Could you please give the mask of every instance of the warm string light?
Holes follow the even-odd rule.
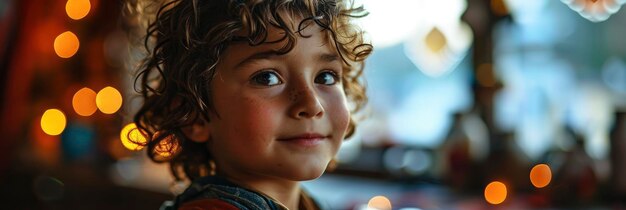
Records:
[[[112,114],[118,111],[122,104],[122,97],[119,91],[112,87],[106,87],[97,93],[89,88],[85,87],[77,91],[72,98],[72,107],[77,114],[81,116],[92,116],[97,109],[106,114]],[[62,133],[66,128],[67,124],[67,120],[64,113],[58,109],[49,109],[44,112],[40,119],[41,130],[50,136],[56,136]],[[71,31],[67,31],[58,35],[55,39],[53,44],[53,48],[56,54],[62,58],[71,58],[76,54],[80,46],[80,42],[76,34]],[[65,7],[66,13],[72,20],[79,20],[87,16],[91,9],[91,2],[88,0],[67,0]],[[135,125],[135,129],[123,130],[122,133],[126,133],[122,139],[125,146],[130,149],[140,149],[144,146],[137,146],[137,144],[142,144],[146,141],[144,136],[137,130]],[[172,154],[163,154],[164,157]],[[131,146],[133,142],[136,146]],[[124,137],[131,137],[129,139]]]
[[[103,113],[108,114],[112,114],[116,112],[120,109],[123,100],[122,97],[121,93],[116,89],[112,87],[108,86],[99,91],[96,96],[96,104],[98,109]]]
[[[47,109],[43,114],[40,121],[42,130],[47,134],[50,135],[55,136],[61,134],[64,130],[66,126],[66,118],[64,114],[60,110],[56,109]]]
[[[81,116],[90,116],[95,113],[97,109],[96,102],[96,92],[89,88],[85,87],[76,92],[73,97],[72,101],[72,105],[76,113]]]
[[[129,123],[121,130],[120,135],[120,139],[125,148],[129,149],[130,150],[135,151],[143,149],[147,141],[146,136],[145,134],[140,131],[137,127],[135,123]]]
[[[73,56],[78,50],[80,45],[80,43],[77,37],[74,33],[70,31],[66,31],[57,36],[54,41],[54,48],[55,52],[59,57],[64,58],[69,58]]]
[[[542,188],[546,186],[550,183],[552,177],[552,173],[550,168],[548,165],[544,164],[538,164],[531,169],[530,176],[530,180],[533,186],[537,187],[538,188]]]
[[[507,188],[505,184],[501,182],[497,181],[494,181],[489,184],[485,187],[484,195],[486,200],[488,203],[496,205],[501,203],[505,201],[507,196]]]
[[[371,198],[368,203],[368,209],[381,210],[391,210],[392,208],[392,206],[390,200],[384,196],[376,196],[372,198]]]
[[[507,186],[503,182],[497,181],[493,181],[485,187],[484,194],[485,200],[489,203],[493,205],[497,205],[502,203],[506,200],[508,193]],[[550,167],[546,164],[537,164],[531,169],[529,177],[530,177],[531,184],[537,188],[542,188],[546,186],[550,183],[552,177],[552,173]]]
[[[77,20],[84,18],[89,12],[91,8],[91,5],[89,0],[68,0],[65,7],[67,15],[72,19]]]

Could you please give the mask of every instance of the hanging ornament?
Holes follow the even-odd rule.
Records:
[[[444,34],[436,27],[435,27],[426,35],[425,39],[426,45],[429,49],[431,51],[435,53],[439,53],[443,51],[447,45],[447,42]]]
[[[617,12],[621,8],[622,4],[626,3],[626,0],[560,0],[569,6],[573,10],[579,13],[583,17],[593,22],[599,22],[607,20],[611,15]]]
[[[451,27],[443,27],[433,26],[432,29],[419,31],[414,34],[412,38],[407,39],[404,46],[406,55],[414,64],[417,68],[425,74],[432,77],[438,77],[453,71],[468,53],[472,38],[472,32],[468,25],[460,22]]]
[[[459,20],[467,7],[467,2],[464,0],[444,0],[437,3],[428,3],[422,2],[421,8],[427,15],[421,18],[419,27],[410,34],[404,41],[404,49],[406,55],[418,69],[426,75],[432,77],[440,77],[454,70],[467,54],[469,50],[473,37],[472,31],[469,25]]]

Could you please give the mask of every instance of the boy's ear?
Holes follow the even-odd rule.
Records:
[[[202,118],[198,118],[197,120],[190,125],[187,126],[182,128],[182,131],[186,137],[190,139],[195,142],[200,143],[207,142],[209,139],[210,135],[210,131],[208,123],[203,119]]]

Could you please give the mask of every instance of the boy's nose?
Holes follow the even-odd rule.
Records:
[[[292,90],[289,95],[289,99],[292,104],[290,112],[291,117],[298,119],[313,118],[318,118],[322,116],[324,112],[324,109],[316,93],[312,89],[308,87],[300,90]]]

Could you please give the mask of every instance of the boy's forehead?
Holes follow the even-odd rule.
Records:
[[[228,56],[242,57],[260,52],[278,51],[288,43],[288,39],[285,38],[286,30],[272,26],[267,30],[267,37],[264,44],[252,46],[246,41],[231,42],[225,52],[229,54]],[[328,37],[325,31],[315,23],[311,22],[310,24],[304,24],[302,29],[298,34],[297,30],[291,30],[295,33],[295,37],[299,42],[303,39],[309,39],[315,37],[319,37],[320,43],[314,43],[318,46],[325,45],[331,50]]]
[[[291,16],[287,16],[285,22],[286,26],[291,32],[296,33],[297,37],[300,38],[298,35],[307,36],[312,35],[317,32],[321,32],[322,28],[313,21],[311,20],[305,20],[302,18],[292,18]],[[286,33],[287,28],[279,28],[274,25],[270,24],[266,24],[267,28],[267,37],[266,42],[272,43],[283,38],[287,32]],[[233,35],[240,37],[248,37],[249,33],[248,28],[244,28]],[[239,42],[236,42],[232,44],[239,44]],[[252,38],[259,38],[257,37],[249,37]]]

